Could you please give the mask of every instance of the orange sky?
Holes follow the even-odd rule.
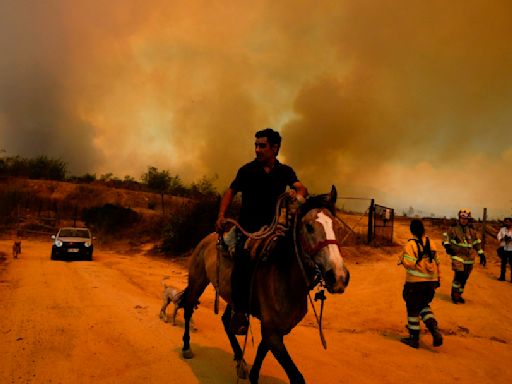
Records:
[[[0,0],[0,147],[8,155],[36,156],[42,154],[64,159],[73,174],[112,172],[121,179],[126,174],[139,178],[149,165],[172,171],[187,181],[217,174],[219,191],[224,190],[240,165],[253,159],[253,132],[269,126],[280,130],[284,138],[280,159],[289,163],[312,192],[325,192],[335,183],[342,196],[375,197],[380,204],[398,208],[399,213],[411,206],[427,214],[454,215],[460,206],[472,208],[478,217],[486,206],[491,216],[512,215],[512,136],[510,129],[512,118],[512,4],[509,0],[473,1],[280,1],[162,1],[16,1]]]

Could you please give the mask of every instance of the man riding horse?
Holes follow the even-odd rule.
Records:
[[[247,232],[256,232],[266,225],[270,225],[274,218],[276,203],[279,196],[286,191],[287,186],[291,188],[289,192],[291,197],[296,199],[299,203],[304,201],[308,193],[306,188],[298,179],[293,169],[277,160],[277,156],[281,145],[281,137],[279,133],[270,128],[255,132],[255,150],[256,158],[239,169],[235,178],[223,196],[220,206],[216,227],[218,232],[222,232],[225,226],[225,214],[237,193],[241,191],[242,199],[239,221],[240,226]],[[232,329],[235,334],[246,334],[248,322],[247,317],[250,285],[251,261],[248,251],[244,249],[246,237],[241,231],[237,230],[237,244],[234,259],[234,266],[231,279],[233,307],[232,322]]]

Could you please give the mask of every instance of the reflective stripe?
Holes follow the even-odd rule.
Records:
[[[425,321],[429,319],[430,318],[434,318],[434,315],[431,313],[428,314],[423,317],[422,316],[423,321]]]
[[[480,241],[482,240],[478,239],[474,241],[473,244],[477,244],[482,242]]]
[[[481,249],[476,253],[480,255],[484,253],[485,252]]]
[[[409,323],[408,328],[408,329],[413,330],[421,330],[421,329],[419,325],[410,325]]]
[[[428,306],[424,308],[420,311],[420,315],[422,315],[424,313],[431,311],[431,308]]]
[[[411,260],[409,261],[416,262],[417,260],[417,258],[409,255],[408,254],[404,254],[404,259]]]
[[[406,318],[408,319],[408,322],[414,322],[419,323],[419,321],[420,321],[418,316],[413,316],[415,317],[410,317]]]
[[[453,288],[458,288],[460,287],[460,283],[457,282],[453,282],[452,285]]]
[[[419,272],[415,270],[406,269],[407,273],[414,276],[426,278],[434,278],[435,276],[435,274],[428,274],[420,272]]]
[[[452,260],[460,262],[464,264],[473,264],[476,262],[473,260],[466,260],[458,256],[451,256]]]

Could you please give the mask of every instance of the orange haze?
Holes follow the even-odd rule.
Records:
[[[280,130],[284,138],[281,158],[291,164],[312,192],[323,192],[335,183],[343,196],[375,197],[379,203],[403,210],[411,206],[427,214],[453,215],[460,206],[473,208],[478,214],[487,206],[491,216],[511,214],[512,102],[512,4],[509,0],[473,1],[287,1],[170,1],[166,0],[60,1],[0,1],[0,148],[8,155],[36,156],[42,154],[65,159],[72,174],[112,172],[120,178],[127,174],[138,178],[149,164],[178,174],[187,181],[217,174],[219,191],[225,189],[239,165],[253,158],[253,131],[269,126]]]

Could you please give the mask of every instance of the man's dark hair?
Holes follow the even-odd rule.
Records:
[[[421,239],[425,232],[424,226],[422,221],[419,219],[413,219],[410,224],[410,229],[411,233],[417,237],[419,239]]]
[[[265,128],[267,129],[261,130],[256,132],[255,137],[258,138],[266,137],[268,142],[271,146],[277,144],[278,148],[280,148],[281,144],[281,137],[279,133],[270,128]]]

